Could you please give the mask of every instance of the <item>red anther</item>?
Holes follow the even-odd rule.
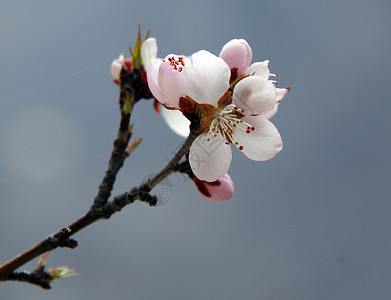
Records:
[[[250,129],[247,129],[246,132],[248,134],[251,132]]]
[[[243,146],[241,146],[237,149],[242,150],[243,150]]]
[[[289,93],[291,89],[290,87],[286,87],[286,89]]]
[[[230,143],[229,142],[225,142],[225,144],[229,145]]]
[[[184,69],[181,67],[179,67],[178,70],[180,72]]]
[[[251,128],[251,131],[254,131],[255,129],[255,127],[253,125]]]

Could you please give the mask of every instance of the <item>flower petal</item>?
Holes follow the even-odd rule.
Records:
[[[276,105],[273,106],[261,113],[260,116],[265,117],[263,118],[269,119],[275,115],[277,113],[279,104],[286,94],[289,92],[290,88],[276,88]]]
[[[156,39],[151,37],[146,40],[142,43],[141,50],[141,57],[144,68],[146,70],[151,66],[153,66],[153,64],[157,57],[158,49]]]
[[[261,113],[268,109],[272,106],[276,104],[276,88],[272,83],[265,79],[255,76],[249,76],[239,81],[236,85],[233,92],[233,103],[240,108],[244,109],[244,114],[247,116]]]
[[[190,129],[189,131],[190,122],[182,113],[181,111],[177,110],[171,110],[167,109],[163,106],[161,106],[160,109],[161,114],[170,129],[180,136],[182,137],[186,137],[189,135]]]
[[[215,182],[220,184],[218,185],[209,184],[208,183],[207,188],[211,196],[208,200],[215,201],[222,201],[230,199],[233,196],[234,192],[234,184],[231,178],[228,173],[226,173]]]
[[[230,69],[237,68],[238,70],[238,77],[242,76],[247,68],[250,64],[252,57],[252,52],[251,48],[247,42],[243,39],[234,39],[224,45],[219,55],[228,65]]]
[[[158,68],[163,61],[163,59],[158,57],[159,58],[156,58],[153,62],[151,66],[156,67],[154,68]]]
[[[239,142],[239,145],[243,146],[242,152],[249,158],[253,160],[260,161],[264,161],[273,158],[282,148],[282,142],[281,137],[278,131],[274,125],[269,121],[261,116],[254,116],[250,117],[244,117],[243,121],[255,127],[255,130],[247,134],[245,131],[239,130],[235,130],[234,137],[235,141]]]
[[[157,84],[158,68],[154,67],[149,67],[147,71],[147,79],[149,88],[152,94],[161,104],[167,105],[169,104],[164,101],[164,97],[160,89]]]
[[[225,63],[223,59],[219,58],[207,51],[202,50],[193,54],[187,63],[187,65],[184,71],[184,86],[188,96],[189,96],[197,102],[201,104],[203,103],[212,105],[217,107],[217,103],[221,96],[227,91],[229,87],[230,71],[229,66]]]
[[[187,57],[179,56],[171,54],[166,57],[160,65],[157,76],[157,84],[159,88],[164,99],[162,100],[169,106],[177,108],[179,107],[178,104],[180,97],[185,97],[186,93],[183,84],[183,70]],[[175,62],[183,61],[183,66],[180,62],[179,68]]]
[[[206,141],[207,133],[204,133],[197,137],[190,148],[189,157],[189,162],[193,172],[197,178],[210,182],[216,181],[228,171],[232,157],[231,146],[226,144],[226,140],[220,135],[214,137],[208,142]]]
[[[266,60],[262,62],[258,62],[254,63],[247,68],[244,73],[246,75],[252,75],[268,80],[270,75],[270,71],[268,67],[269,61],[270,60]]]
[[[277,96],[276,101],[279,102],[283,99],[288,92],[289,92],[290,88],[276,88],[276,90]]]
[[[113,61],[111,65],[111,74],[113,78],[114,79],[119,79],[120,73],[122,69],[123,63],[124,60],[117,59]],[[121,62],[122,60],[122,64]]]
[[[234,193],[234,185],[232,180],[230,176],[226,173],[216,181],[210,183],[203,180],[199,180],[198,178],[192,178],[198,189],[202,194],[203,196],[212,201],[222,201],[230,199]]]
[[[261,113],[259,116],[261,116],[267,119],[269,119],[275,115],[277,113],[278,109],[278,104],[277,104],[273,106],[272,106],[268,109]]]

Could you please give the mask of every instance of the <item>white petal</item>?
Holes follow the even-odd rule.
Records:
[[[269,119],[275,115],[277,113],[278,109],[278,104],[275,105],[266,110],[258,116],[261,116],[267,119]]]
[[[249,124],[255,127],[255,131],[251,131],[248,135],[245,131],[239,130],[235,130],[234,137],[235,141],[239,142],[239,145],[243,146],[242,152],[249,158],[253,160],[260,161],[264,161],[273,158],[282,148],[282,142],[281,137],[277,129],[271,122],[264,118],[260,116],[253,116],[251,117],[244,117],[243,120]]]
[[[206,140],[207,133],[205,133],[196,138],[191,147],[189,154],[189,162],[192,170],[196,177],[204,181],[212,182],[218,179],[228,171],[232,157],[231,146],[226,144],[226,140],[220,135],[213,138],[208,142]]]
[[[167,109],[163,106],[160,106],[160,111],[162,116],[166,122],[170,129],[180,136],[182,137],[186,137],[189,135],[190,129],[189,131],[190,121],[178,110],[171,110]]]
[[[244,114],[248,116],[255,114],[259,114],[263,112],[276,104],[276,88],[272,83],[265,79],[255,76],[249,76],[239,81],[236,85],[233,92],[233,103],[240,108],[244,109]]]
[[[277,96],[276,101],[279,102],[283,99],[290,89],[291,88],[276,88]]]
[[[142,43],[141,52],[141,57],[144,68],[146,70],[151,66],[153,66],[154,62],[155,61],[157,57],[158,49],[156,39],[151,37],[146,40]]]
[[[210,104],[217,107],[217,103],[221,96],[227,91],[229,87],[230,71],[229,66],[225,63],[223,59],[219,58],[207,51],[202,50],[193,54],[187,63],[187,65],[184,71],[184,86],[188,96],[194,99],[196,102]]]
[[[246,75],[253,75],[268,80],[270,75],[270,71],[268,67],[269,61],[270,60],[266,60],[262,62],[258,62],[254,63],[248,67],[244,73]]]
[[[276,88],[276,105],[273,106],[261,113],[260,116],[265,117],[263,118],[269,119],[275,115],[277,113],[278,109],[279,103],[289,91],[291,89],[289,88]]]
[[[163,61],[163,59],[161,58],[157,58],[153,61],[152,66],[158,68]]]
[[[111,65],[111,74],[114,79],[119,79],[120,73],[122,69],[123,63],[121,64],[119,59],[117,59],[113,61]]]

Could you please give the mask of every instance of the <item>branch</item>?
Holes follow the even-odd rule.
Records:
[[[188,150],[197,136],[196,132],[192,131],[184,143],[171,160],[158,174],[139,187],[134,187],[131,191],[120,195],[114,198],[109,202],[100,207],[92,206],[85,215],[57,233],[42,241],[35,246],[12,259],[0,266],[0,281],[8,281],[11,273],[15,270],[31,260],[48,251],[61,247],[76,248],[77,242],[69,237],[100,219],[109,219],[111,215],[119,211],[128,204],[132,203],[136,200],[147,202],[153,207],[156,203],[156,197],[151,196],[149,193],[155,186],[165,178],[178,169],[178,164],[181,159]]]
[[[120,169],[123,165],[125,160],[128,155],[125,150],[129,143],[129,141],[132,135],[132,127],[129,127],[130,119],[134,105],[144,94],[139,92],[135,92],[136,87],[143,86],[140,82],[142,79],[141,70],[135,69],[130,73],[126,68],[122,68],[120,76],[120,92],[119,101],[121,116],[120,124],[117,135],[109,162],[108,168],[102,181],[99,187],[99,191],[94,200],[93,208],[98,208],[103,206],[107,201],[111,195],[116,176]],[[136,90],[139,91],[140,87]]]
[[[8,275],[3,279],[0,279],[2,281],[16,281],[25,282],[39,286],[44,289],[49,289],[51,288],[50,283],[53,279],[53,278],[49,273],[45,271],[43,266],[38,266],[38,268],[34,271],[30,273],[28,272],[23,271],[19,272],[13,272]]]

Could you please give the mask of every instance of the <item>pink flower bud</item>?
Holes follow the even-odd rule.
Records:
[[[193,180],[201,194],[205,197],[212,201],[222,201],[230,199],[233,195],[234,191],[234,185],[232,180],[230,176],[226,173],[217,180],[213,182],[209,182],[201,180],[195,177],[194,176]]]
[[[125,55],[121,54],[119,58],[113,61],[111,65],[111,74],[116,84],[119,84],[119,79],[122,68],[124,66],[127,70],[131,71],[132,67],[132,61],[129,59],[125,59]]]
[[[252,51],[248,43],[243,39],[234,39],[229,42],[225,44],[220,53],[219,57],[223,59],[227,63],[230,68],[232,73],[231,76],[232,81],[243,75],[245,71],[249,66],[251,62],[252,58]]]

